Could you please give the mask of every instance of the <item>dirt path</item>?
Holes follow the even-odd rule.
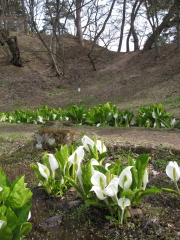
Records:
[[[126,147],[132,149],[136,148],[140,149],[149,148],[166,148],[174,150],[180,153],[180,129],[149,129],[132,127],[130,128],[124,128],[102,127],[98,128],[96,127],[82,126],[78,126],[74,125],[70,127],[64,127],[69,129],[70,128],[78,132],[75,140],[79,140],[84,134],[92,138],[96,133],[96,135],[104,137],[106,145],[110,146],[114,145]],[[14,124],[0,123],[0,134],[8,133],[24,133],[24,135],[32,138],[34,134],[35,130],[43,127],[39,125],[25,124]]]

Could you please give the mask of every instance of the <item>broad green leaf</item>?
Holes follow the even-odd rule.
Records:
[[[14,209],[17,209],[21,207],[28,201],[29,201],[32,195],[32,193],[30,189],[29,188],[25,188],[24,177],[25,176],[21,176],[17,181],[15,181],[11,187],[11,191],[9,196],[5,203],[6,205],[11,207],[14,212]],[[12,187],[13,185],[13,189]]]
[[[82,178],[83,188],[86,194],[87,195],[88,195],[92,187],[91,179],[92,175],[92,166],[90,161],[88,161],[85,166],[82,166]]]
[[[102,160],[106,157],[107,154],[108,153],[104,152],[100,154],[99,157],[98,161],[100,162]]]
[[[16,215],[12,210],[10,207],[8,207],[6,212],[7,222],[8,227],[12,230],[18,225],[18,219]]]
[[[30,189],[26,188],[22,189],[24,188],[19,189],[17,188],[11,192],[9,196],[9,197],[6,202],[7,206],[9,206],[14,210],[22,207],[25,203],[29,201],[32,196],[32,193]]]
[[[94,169],[104,174],[106,174],[107,170],[103,167],[98,165],[93,165]]]
[[[90,151],[89,155],[89,159],[93,158],[99,161],[99,160],[98,157],[99,159],[97,149],[95,145],[94,144],[94,148],[89,144],[88,143],[89,151]]]
[[[3,226],[0,230],[0,239],[5,240],[12,240],[13,239],[13,235],[11,229],[6,225],[7,226]]]
[[[129,196],[134,194],[134,193],[131,189],[127,189],[127,190],[122,191],[119,197],[120,198],[125,197],[130,199],[131,197]]]
[[[129,166],[133,166],[135,167],[131,168],[132,177],[132,181],[131,188],[133,190],[137,188],[138,184],[138,174],[137,170],[135,166],[136,165],[134,161],[131,157],[128,156],[128,160]]]
[[[9,180],[5,174],[4,174],[3,170],[0,170],[0,187],[10,187],[11,185],[11,184]]]
[[[144,173],[148,163],[149,159],[149,155],[147,154],[142,154],[144,155],[140,155],[136,160],[136,164],[135,165],[137,170],[138,178],[138,183],[137,188],[140,189],[142,188],[142,185]]]
[[[9,196],[10,192],[10,187],[3,187],[3,191],[1,197],[2,195],[2,200],[4,203]]]
[[[119,176],[121,171],[121,166],[122,158],[120,158],[112,165],[110,165],[108,169],[110,170],[110,173],[115,175]]]
[[[56,152],[55,155],[61,167],[64,169],[64,168],[66,165],[68,161],[69,151],[68,152],[68,147],[66,144],[65,146],[61,146],[61,148],[59,152],[56,148]]]
[[[26,202],[21,208],[16,211],[16,214],[18,218],[18,220],[20,224],[26,222],[29,214],[30,209],[32,205],[30,202]]]
[[[32,228],[32,223],[28,222],[24,222],[21,226],[20,231],[20,235],[21,237],[26,235]]]

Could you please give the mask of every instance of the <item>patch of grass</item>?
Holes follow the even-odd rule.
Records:
[[[171,151],[167,150],[158,150],[160,151],[156,150],[158,151],[152,151],[152,154],[151,161],[153,165],[156,170],[165,172],[166,167],[170,160],[171,161],[176,161],[180,166],[180,155],[176,154],[173,154]]]
[[[11,133],[0,133],[0,138],[5,140],[9,140],[8,139],[12,141],[13,140],[17,138],[26,138],[23,133],[16,132],[18,133],[13,132]]]

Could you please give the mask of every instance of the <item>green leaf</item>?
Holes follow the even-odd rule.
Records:
[[[86,194],[87,195],[88,195],[92,187],[91,179],[92,175],[92,166],[90,161],[88,161],[85,166],[83,166],[81,167],[82,171],[82,178],[83,188]]]
[[[155,187],[152,187],[152,188],[144,190],[142,189],[137,190],[133,197],[133,200],[132,200],[136,205],[139,204],[139,203],[144,196],[152,194],[161,193],[162,190]]]
[[[6,212],[7,222],[8,227],[12,230],[18,225],[18,219],[16,215],[12,210],[10,207],[8,207]]]
[[[96,146],[95,147],[95,144],[93,148],[90,144],[88,144],[89,150],[90,151],[89,156],[90,159],[94,158],[94,159],[98,160],[99,156],[98,158],[98,154]]]
[[[129,189],[122,191],[122,192],[120,196],[121,199],[123,197],[130,198],[129,196],[134,194],[134,192],[130,189]]]
[[[119,158],[114,164],[109,166],[108,170],[110,170],[110,173],[115,175],[119,176],[121,171],[121,166],[122,158]]]
[[[97,165],[93,165],[94,169],[104,174],[106,174],[107,170],[102,166]]]
[[[86,200],[85,202],[86,204],[95,206],[99,207],[108,208],[105,204],[101,204],[101,203],[90,200]]]
[[[26,202],[21,208],[16,211],[16,214],[18,218],[18,220],[20,224],[26,222],[29,214],[30,209],[32,205],[30,202]]]
[[[58,161],[60,165],[60,167],[64,169],[64,168],[66,165],[68,161],[69,154],[68,147],[66,144],[65,146],[61,146],[61,148],[59,152],[56,148],[56,152],[55,154],[56,158]]]
[[[2,198],[2,199],[4,203],[9,196],[10,192],[10,187],[3,187]]]
[[[138,177],[138,181],[137,188],[140,189],[142,188],[142,185],[144,173],[146,168],[149,161],[149,155],[147,154],[142,154],[144,155],[140,155],[136,160],[136,164],[135,164],[137,171]]]
[[[106,157],[107,154],[108,153],[104,152],[100,154],[99,157],[98,161],[100,162],[102,160]]]
[[[132,177],[132,181],[131,188],[133,190],[137,188],[138,184],[138,174],[137,170],[135,166],[136,165],[132,158],[128,156],[128,160],[129,166],[133,166],[135,167],[131,168]]]
[[[113,221],[114,222],[119,223],[117,219],[111,216],[106,216],[106,219],[109,220]]]
[[[0,230],[0,239],[5,240],[12,240],[13,239],[13,235],[11,229],[6,225],[7,226],[3,226]]]
[[[172,189],[164,188],[161,189],[164,191],[174,193],[178,195],[179,197],[180,195],[180,193],[179,192]]]
[[[5,174],[4,174],[3,170],[0,170],[0,187],[10,187],[11,185],[11,184],[9,180]]]
[[[19,181],[15,181],[15,185],[13,182],[13,188],[11,188],[11,192],[8,198],[5,203],[6,205],[11,207],[13,211],[16,209],[21,208],[25,203],[29,201],[32,196],[32,193],[30,189],[29,188],[25,188],[24,180],[24,176],[22,176],[17,180]]]
[[[21,237],[26,235],[32,228],[32,223],[28,222],[26,222],[22,224],[20,230],[20,235]]]

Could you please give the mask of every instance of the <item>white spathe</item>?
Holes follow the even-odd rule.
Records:
[[[106,147],[103,142],[102,140],[97,140],[97,142],[96,146],[100,154],[107,151]]]
[[[118,185],[119,179],[120,178],[116,177],[115,178],[114,177],[103,191],[104,194],[112,198],[116,198],[118,190]]]
[[[78,160],[77,164],[83,160],[84,156],[84,148],[83,150],[84,147],[83,146],[79,146],[73,153],[72,155],[68,157],[68,161],[72,164],[75,164],[75,154],[77,154],[77,162]]]
[[[175,182],[177,182],[179,180],[180,176],[180,168],[177,163],[176,161],[170,161],[166,167],[166,172],[167,176],[173,180]]]
[[[87,136],[85,135],[81,140],[83,145],[85,149],[89,152],[89,148],[88,145],[92,145],[90,146],[94,147],[94,141]]]
[[[39,171],[40,173],[46,180],[48,183],[48,178],[50,174],[50,172],[48,168],[44,165],[38,162],[37,161]]]
[[[149,178],[149,174],[147,169],[146,168],[143,176],[143,190],[147,189],[146,188],[146,186],[149,181],[148,176]]]
[[[59,165],[57,160],[54,156],[53,154],[47,154],[49,157],[49,163],[52,171],[53,169],[53,171],[59,168]]]
[[[50,167],[52,171],[53,177],[55,177],[55,170],[59,168],[59,165],[56,159],[53,154],[47,154],[49,157],[49,161]]]
[[[122,189],[125,190],[129,189],[132,183],[132,177],[131,168],[134,166],[129,166],[125,168],[121,173],[119,177],[119,184]]]
[[[127,206],[130,206],[130,200],[124,197],[122,199],[121,197],[118,201],[118,204],[122,210],[123,212],[124,210]]]
[[[4,222],[6,221],[0,220],[0,228],[1,230],[3,223],[4,225]]]
[[[93,176],[91,178],[91,183],[93,184],[93,188],[92,186],[91,191],[94,191],[95,192],[97,197],[101,200],[103,200],[107,198],[104,194],[103,191],[107,185],[107,180],[106,175],[105,175],[102,173],[98,171],[94,171]]]

